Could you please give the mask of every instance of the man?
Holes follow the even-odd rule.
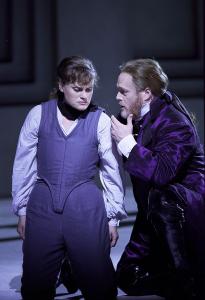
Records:
[[[36,106],[30,111],[25,121],[20,134],[13,170],[13,204],[14,212],[19,216],[18,231],[23,240],[23,270],[21,291],[23,300],[53,300],[55,295],[55,286],[62,261],[66,254],[73,271],[75,285],[72,289],[73,293],[79,287],[86,300],[111,300],[116,299],[117,290],[114,270],[110,256],[110,247],[115,245],[118,239],[117,226],[120,219],[126,217],[123,201],[124,197],[123,188],[116,154],[112,145],[110,130],[111,123],[109,117],[98,107],[91,102],[97,79],[97,73],[91,61],[85,58],[77,56],[73,56],[62,59],[57,69],[58,86],[53,99]],[[96,185],[94,179],[99,169],[103,188],[102,192]],[[69,282],[67,286],[71,291]]]
[[[173,300],[180,299],[205,299],[203,288],[205,284],[205,236],[204,219],[205,215],[204,194],[204,156],[195,127],[189,114],[175,94],[167,91],[168,78],[157,61],[150,59],[137,59],[126,63],[121,66],[121,71],[117,83],[117,100],[120,106],[120,116],[118,120],[112,115],[112,137],[116,141],[119,152],[123,155],[125,168],[130,175],[133,187],[134,196],[138,206],[138,212],[129,243],[126,247],[117,267],[118,284],[120,288],[130,295],[136,295],[157,294]]]

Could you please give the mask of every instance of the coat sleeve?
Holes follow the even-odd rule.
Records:
[[[183,167],[195,149],[196,142],[195,139],[195,135],[192,126],[183,122],[172,123],[165,121],[163,123],[159,124],[157,129],[154,130],[152,137],[153,143],[151,148],[149,149],[138,144],[134,146],[125,164],[125,168],[130,174],[155,186],[161,187],[173,182],[177,175]]]

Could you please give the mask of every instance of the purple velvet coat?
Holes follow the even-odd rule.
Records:
[[[173,105],[172,100],[177,100],[177,106],[180,107],[180,103],[174,95],[167,93],[164,98],[158,98],[151,103],[150,111],[146,116],[144,120],[137,139],[137,144],[132,150],[128,158],[125,163],[125,168],[131,176],[134,194],[139,210],[146,212],[148,201],[148,195],[151,188],[164,189],[168,189],[175,193],[176,196],[181,198],[186,203],[185,212],[186,223],[185,228],[186,238],[191,257],[191,263],[197,274],[199,271],[199,276],[205,276],[205,205],[204,158],[203,149],[200,143],[195,127],[187,116]],[[135,243],[134,230],[130,241]]]

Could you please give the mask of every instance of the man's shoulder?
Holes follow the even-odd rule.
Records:
[[[184,113],[176,108],[172,103],[167,103],[162,99],[160,99],[161,103],[159,104],[155,103],[158,105],[157,109],[158,109],[157,111],[154,105],[153,105],[150,110],[151,119],[152,123],[158,122],[156,123],[160,124],[162,122],[167,124],[169,127],[169,124],[177,123],[181,124],[183,123],[187,125],[191,125],[190,122],[190,121]]]
[[[171,104],[163,103],[161,103],[160,109],[159,109],[156,114],[156,110],[155,113],[154,118],[150,109],[150,127],[151,135],[154,136],[160,136],[158,137],[163,138],[166,136],[171,136],[173,132],[177,133],[179,135],[181,134],[191,136],[194,138],[196,137],[196,131],[193,125],[190,120],[187,116],[177,109]]]

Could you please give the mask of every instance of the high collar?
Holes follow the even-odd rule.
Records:
[[[143,106],[141,110],[140,119],[142,119],[145,115],[146,114],[150,111],[150,103],[151,102],[147,103]]]
[[[57,103],[59,109],[62,115],[68,119],[68,120],[72,120],[73,121],[80,117],[84,112],[85,111],[80,111],[74,108],[65,102],[64,99],[59,99]]]
[[[150,104],[150,116],[152,121],[154,121],[159,114],[162,109],[167,105],[166,101],[164,100],[164,96],[160,96],[162,97],[157,97],[154,99],[153,100]]]

